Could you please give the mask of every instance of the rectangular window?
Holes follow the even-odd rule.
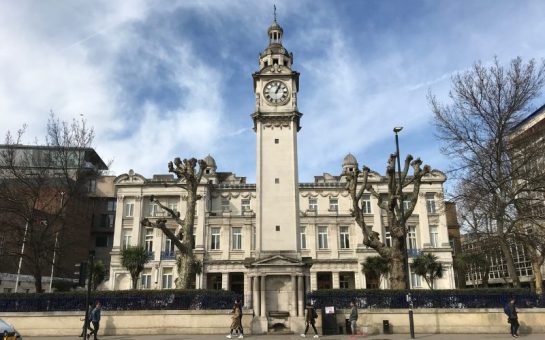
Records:
[[[151,228],[146,228],[145,231],[145,242],[144,246],[146,250],[148,253],[152,253],[153,251],[153,229]]]
[[[451,251],[453,255],[456,255],[456,250],[455,245],[454,238],[450,238],[449,236],[449,244],[451,248]]]
[[[124,230],[123,233],[123,249],[125,249],[132,245],[131,244],[132,230]]]
[[[226,212],[230,211],[230,199],[228,198],[222,198],[221,201],[221,210]]]
[[[319,226],[318,229],[318,248],[321,249],[328,249],[328,230],[327,226]]]
[[[329,211],[338,211],[338,198],[330,198],[329,201]]]
[[[175,201],[170,201],[167,203],[167,207],[173,211],[176,212],[178,211],[178,203]]]
[[[250,199],[242,199],[241,202],[241,210],[242,212],[246,211],[250,211]]]
[[[172,272],[172,268],[163,268],[162,283],[162,288],[165,289],[171,289],[172,287],[172,279],[173,277]]]
[[[114,200],[108,200],[107,203],[107,211],[110,212],[115,212],[116,208],[116,201]]]
[[[408,211],[409,210],[411,201],[409,200],[405,200],[404,199],[403,204],[404,211]]]
[[[416,230],[415,226],[407,226],[407,248],[410,249],[417,249]]]
[[[431,225],[429,226],[430,238],[430,243],[433,248],[437,248],[439,246],[438,227],[435,225]]]
[[[279,139],[275,139],[275,144],[279,144]]]
[[[210,249],[213,250],[219,250],[220,248],[220,228],[216,227],[212,228],[211,229],[211,242]]]
[[[108,245],[108,236],[104,235],[97,235],[95,239],[95,247],[99,248],[102,247],[107,247]]]
[[[174,254],[175,246],[171,239],[165,237],[164,246],[163,251],[169,254]]]
[[[133,217],[134,211],[134,202],[127,202],[126,204],[125,202],[124,212],[124,216],[127,217]]]
[[[232,242],[231,240],[233,250],[241,250],[242,248],[242,228],[238,227],[234,227],[236,228],[232,228]]]
[[[422,286],[421,281],[421,276],[420,276],[415,273],[411,272],[411,277],[410,275],[411,281],[411,288],[419,288]]]
[[[340,236],[340,248],[342,249],[346,249],[350,248],[349,241],[349,227],[347,226],[342,226],[341,225],[339,234]]]
[[[275,178],[275,184],[279,184],[280,181],[279,178]]]
[[[309,197],[309,210],[313,211],[317,211],[318,210],[318,206],[317,199],[316,197]]]
[[[96,179],[89,179],[87,185],[87,189],[89,193],[95,193],[96,191]]]
[[[162,208],[159,207],[159,205],[153,202],[151,202],[148,206],[148,216],[153,217],[158,217],[163,216],[162,212],[163,212]]]
[[[141,277],[141,289],[150,289],[151,287],[151,278],[152,278],[150,269],[147,269],[143,271]]]
[[[385,231],[384,242],[387,247],[391,247],[392,245],[392,239],[391,234],[388,227],[385,227]]]
[[[371,200],[370,195],[363,195],[362,198],[362,210],[364,214],[370,214],[372,213],[371,206]]]
[[[435,200],[434,193],[426,193],[425,198],[426,198],[426,202],[427,212],[431,214],[435,214],[436,212],[436,205]]]
[[[306,234],[306,227],[300,227],[300,248],[303,249],[307,249]]]

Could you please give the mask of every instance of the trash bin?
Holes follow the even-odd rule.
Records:
[[[338,334],[339,329],[337,325],[335,310],[336,309],[332,306],[326,306],[321,309],[322,318],[322,331],[323,335],[334,335]]]
[[[383,333],[386,334],[391,334],[390,323],[389,325],[389,320],[383,320]]]
[[[351,325],[351,323],[349,319],[345,319],[345,322],[346,334],[352,334]]]

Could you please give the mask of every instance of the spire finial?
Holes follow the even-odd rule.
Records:
[[[274,22],[276,22],[276,5],[273,5],[274,11]]]

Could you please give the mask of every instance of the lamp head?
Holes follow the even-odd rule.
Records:
[[[404,128],[402,127],[394,127],[393,131],[396,133],[398,133]]]

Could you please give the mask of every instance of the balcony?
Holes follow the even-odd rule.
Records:
[[[163,260],[174,260],[176,256],[174,251],[161,251],[161,254],[160,259]]]
[[[155,255],[153,251],[147,251],[148,258],[149,260],[153,260],[155,259]]]

